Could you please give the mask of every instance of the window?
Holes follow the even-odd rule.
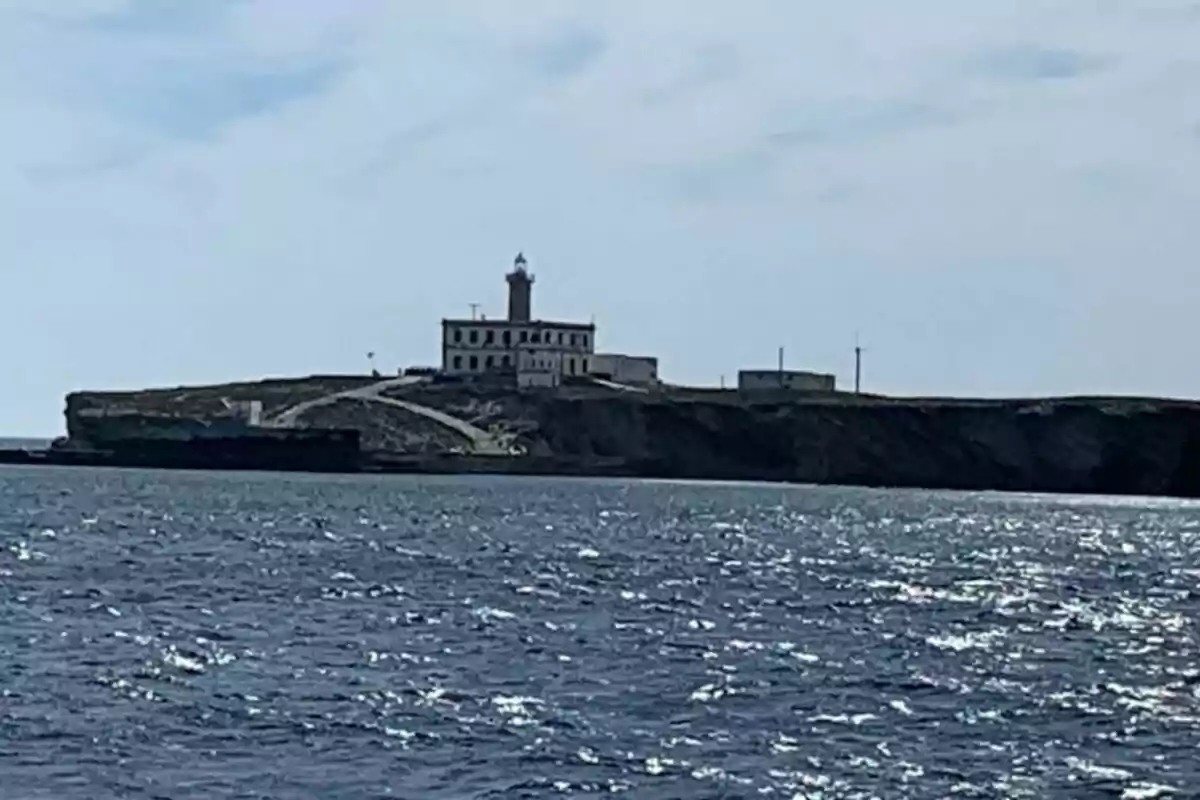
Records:
[[[586,374],[589,370],[589,360],[586,358],[582,358],[582,371]]]
[[[511,333],[508,329],[502,332],[502,342],[505,347],[511,346]]]
[[[473,355],[469,357],[469,368],[472,372],[478,370],[478,357]]]
[[[576,374],[576,363],[574,357],[568,359],[568,370],[569,374],[574,375]]]
[[[472,328],[469,332],[469,339],[470,343],[475,344],[478,342],[478,331]]]
[[[589,345],[589,338],[587,334],[582,334],[582,343],[584,348],[587,348]]]
[[[453,368],[456,370],[460,370],[462,367],[462,355],[457,355],[453,357]]]
[[[501,361],[502,367],[507,368],[511,367],[510,355],[503,355]]]
[[[564,342],[564,336],[563,332],[559,331],[557,335],[557,340],[559,345],[562,345]]]
[[[485,339],[484,344],[490,345],[494,344],[494,331],[489,329],[485,333]]]
[[[490,370],[494,367],[494,357],[489,354],[486,358],[485,364],[486,368]]]
[[[529,340],[529,332],[523,329],[520,333],[519,338],[520,342],[524,343]]]
[[[578,345],[578,334],[572,333],[570,336],[570,345],[574,347]]]
[[[453,332],[453,339],[455,343],[461,343],[462,339],[462,332],[461,328],[455,328]]]
[[[531,341],[534,343],[540,343],[540,334],[538,331],[534,331],[531,335]]]

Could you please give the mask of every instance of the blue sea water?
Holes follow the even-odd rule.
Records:
[[[13,449],[41,449],[49,446],[51,441],[49,439],[27,438],[0,437],[0,450]]]
[[[479,478],[391,478],[0,468],[0,796],[7,800],[86,798],[1111,798],[1195,797],[1200,781],[1200,505],[1173,501],[1061,498],[683,483]]]

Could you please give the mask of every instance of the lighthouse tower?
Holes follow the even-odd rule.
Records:
[[[518,253],[514,261],[514,270],[505,276],[509,287],[508,310],[508,321],[513,322],[527,322],[531,320],[531,295],[534,276],[527,271],[527,262],[522,253]]]

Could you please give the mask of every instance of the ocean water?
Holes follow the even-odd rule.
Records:
[[[1195,797],[1200,783],[1200,505],[1170,501],[1061,498],[623,481],[331,477],[0,468],[0,798],[88,798],[1110,798]]]
[[[0,437],[0,450],[9,449],[41,449],[49,446],[51,442],[49,439]]]

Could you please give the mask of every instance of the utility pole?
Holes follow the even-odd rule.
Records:
[[[778,380],[780,389],[784,387],[784,347],[780,346],[778,349]]]
[[[473,321],[477,319],[478,310],[480,306],[480,303],[474,302],[470,303],[471,313],[471,318]]]
[[[862,355],[863,349],[859,344],[858,334],[856,332],[854,349],[855,355],[855,363],[854,390],[855,394],[861,393],[861,375]]]

